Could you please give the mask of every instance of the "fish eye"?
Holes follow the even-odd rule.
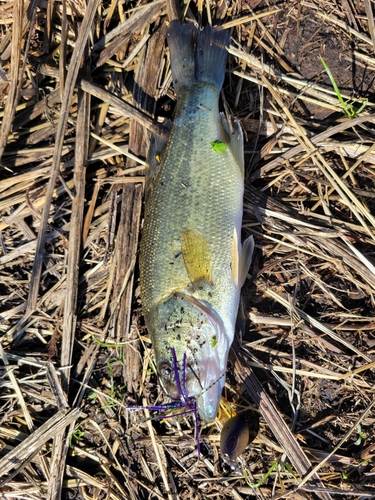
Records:
[[[170,379],[173,371],[171,366],[166,362],[162,362],[159,366],[159,372],[161,377],[165,379]]]

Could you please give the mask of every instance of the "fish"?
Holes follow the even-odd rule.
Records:
[[[254,244],[251,236],[241,246],[241,230],[243,210],[244,170],[243,138],[240,123],[228,121],[219,111],[219,96],[224,80],[229,36],[225,30],[206,26],[203,30],[192,24],[182,24],[173,20],[167,30],[172,78],[177,100],[168,140],[152,139],[146,167],[145,208],[139,260],[141,297],[145,323],[151,338],[159,380],[169,398],[194,400],[201,420],[208,422],[215,420],[226,376],[228,353],[233,340],[241,290],[249,269]]]

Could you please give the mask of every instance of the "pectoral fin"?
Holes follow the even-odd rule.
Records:
[[[233,280],[236,287],[240,286],[239,285],[239,281],[240,275],[239,277],[240,267],[240,261],[239,246],[237,229],[235,228],[234,228],[232,244],[232,264],[231,264]]]
[[[239,283],[241,287],[242,287],[246,280],[250,266],[252,261],[252,257],[254,248],[254,240],[252,234],[243,242],[242,247],[240,262],[239,277]]]
[[[198,232],[191,229],[184,229],[181,235],[181,250],[187,272],[190,280],[192,284],[200,282],[205,282],[212,285],[212,262],[210,250],[207,240]]]

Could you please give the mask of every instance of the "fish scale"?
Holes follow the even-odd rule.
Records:
[[[197,110],[194,119],[184,120],[189,113],[185,104],[176,110],[176,119],[165,154],[148,196],[153,199],[146,205],[144,231],[146,243],[142,248],[145,261],[144,277],[148,282],[144,284],[143,307],[146,316],[154,303],[171,293],[171,290],[186,286],[189,282],[189,277],[185,268],[180,247],[181,229],[192,227],[205,236],[212,250],[215,290],[214,299],[215,305],[219,305],[225,299],[220,291],[225,288],[230,296],[233,283],[231,267],[233,252],[233,238],[234,226],[239,232],[241,225],[243,186],[241,169],[235,162],[230,150],[219,153],[214,151],[211,145],[222,133],[219,128],[220,122],[216,93],[207,92],[206,85],[197,85],[195,89],[189,89],[189,93],[178,97]],[[197,107],[202,103],[213,110],[208,112]],[[181,119],[181,125],[176,124],[177,119]],[[170,273],[171,261],[174,267]]]
[[[242,251],[240,243],[243,197],[243,141],[239,125],[235,123],[233,134],[223,116],[219,112],[218,100],[225,69],[227,33],[207,27],[203,32],[189,25],[171,24],[168,32],[173,80],[178,98],[169,139],[161,151],[156,152],[161,159],[158,165],[152,157],[148,162],[152,167],[146,186],[145,216],[140,257],[142,307],[155,352],[157,368],[164,387],[171,397],[179,398],[174,378],[171,350],[175,351],[180,370],[185,353],[187,360],[186,387],[190,397],[195,397],[201,419],[208,421],[215,417],[225,377],[228,352],[233,339],[240,294]],[[217,141],[223,146],[219,151],[213,146]]]

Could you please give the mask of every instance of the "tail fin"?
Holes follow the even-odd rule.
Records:
[[[225,72],[225,66],[227,54],[226,48],[229,44],[229,35],[225,30],[215,29],[210,26],[206,26],[203,31],[191,24],[181,24],[177,21],[172,21],[167,32],[168,44],[170,49],[171,65],[174,86],[177,92],[180,87],[188,85],[195,82],[201,82],[213,84],[220,90],[223,84]]]

